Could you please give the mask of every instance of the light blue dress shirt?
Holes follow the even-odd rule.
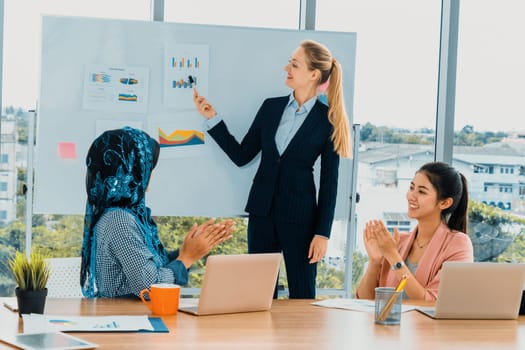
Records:
[[[292,93],[282,115],[275,137],[276,146],[280,155],[282,155],[286,148],[297,132],[313,107],[317,99],[317,95],[308,100],[300,107],[298,103],[295,99]],[[219,114],[207,120],[206,121],[206,131],[217,125],[223,119]]]

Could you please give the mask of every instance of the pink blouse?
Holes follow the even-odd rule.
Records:
[[[446,224],[442,223],[435,232],[420,260],[415,273],[415,278],[426,290],[424,299],[433,301],[437,299],[437,293],[440,280],[440,275],[442,266],[445,261],[473,262],[473,246],[469,236],[467,234],[457,231],[451,231]],[[387,261],[383,259],[382,267],[380,271],[379,286],[396,287],[400,280]],[[404,262],[406,260],[416,235],[417,227],[411,233],[400,233],[400,241],[398,247],[399,252]]]

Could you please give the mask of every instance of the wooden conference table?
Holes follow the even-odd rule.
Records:
[[[383,326],[374,324],[373,314],[362,312],[328,308],[310,305],[313,300],[275,300],[271,311],[198,317],[178,312],[176,316],[162,317],[170,333],[73,333],[77,336],[100,345],[99,349],[320,349],[400,349],[405,350],[414,349],[499,349],[525,349],[525,316],[520,316],[518,320],[433,320],[415,311],[404,312],[400,326]],[[47,298],[45,314],[82,315],[140,315],[149,314],[149,310],[139,301],[118,299],[57,299]],[[0,315],[0,333],[22,331],[22,322],[18,315],[1,306]],[[8,301],[17,303],[14,298],[0,298],[0,302]],[[0,343],[0,349],[13,349],[4,343]]]

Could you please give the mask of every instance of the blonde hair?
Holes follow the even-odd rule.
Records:
[[[327,92],[328,106],[329,104],[328,118],[333,127],[333,131],[331,138],[334,145],[334,150],[342,157],[348,158],[352,157],[352,146],[350,132],[349,120],[344,103],[342,83],[342,67],[331,54],[327,47],[317,42],[310,40],[306,40],[301,43],[301,46],[304,50],[308,67],[311,70],[319,70],[321,74],[318,85],[324,84],[325,82],[329,81]]]

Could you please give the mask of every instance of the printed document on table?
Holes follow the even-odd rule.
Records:
[[[313,305],[331,308],[338,308],[342,309],[358,311],[374,313],[375,307],[375,301],[373,300],[356,299],[342,298],[336,298],[334,299],[327,299],[314,302],[311,304]],[[409,305],[402,305],[402,312],[410,311],[415,309],[415,306]]]
[[[59,315],[23,314],[24,333],[35,333],[52,331],[73,332],[108,332],[131,331],[153,331],[154,329],[146,315],[140,316],[81,316]]]

